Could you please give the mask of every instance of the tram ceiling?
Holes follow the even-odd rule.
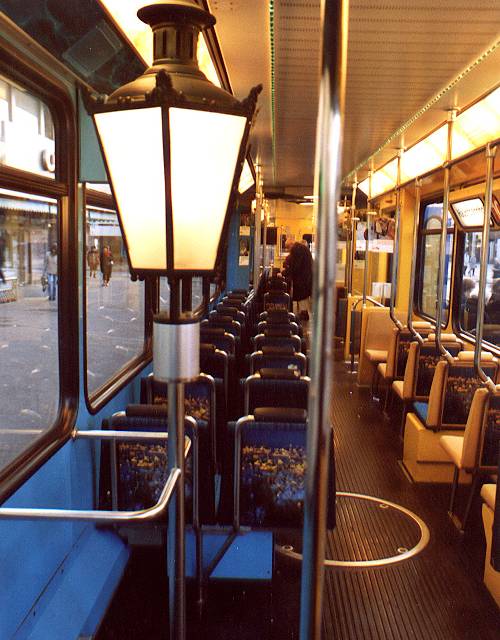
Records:
[[[377,164],[395,155],[397,146],[410,144],[446,119],[445,110],[454,106],[462,107],[478,95],[492,89],[498,82],[498,73],[494,72],[500,34],[498,0],[442,0],[439,4],[425,0],[394,0],[390,3],[373,0],[351,0],[350,5],[343,168],[343,176],[362,164],[445,88],[449,90],[404,134],[391,139]],[[215,27],[234,92],[238,96],[244,87],[258,80],[264,83],[264,94],[253,141],[254,159],[258,155],[262,165],[265,185],[274,188],[302,187],[310,193],[314,179],[314,153],[318,94],[320,38],[320,0],[257,2],[249,3],[245,0],[209,0],[210,7],[218,21]],[[469,70],[460,82],[454,82],[465,70]]]

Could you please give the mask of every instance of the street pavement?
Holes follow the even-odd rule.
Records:
[[[57,415],[59,396],[57,302],[49,301],[39,285],[26,285],[18,287],[18,301],[0,304],[0,393],[2,400],[0,404],[0,468],[8,463],[35,438],[52,425]],[[144,283],[131,281],[128,272],[115,268],[108,287],[102,287],[100,275],[87,281],[88,386],[91,393],[97,389],[136,355],[142,351],[144,338]]]

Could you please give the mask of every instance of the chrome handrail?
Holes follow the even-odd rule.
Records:
[[[414,214],[412,254],[410,280],[409,287],[408,308],[407,323],[408,329],[413,336],[421,344],[423,344],[424,340],[420,333],[416,331],[413,325],[413,308],[414,292],[416,272],[416,263],[415,256],[417,255],[418,239],[418,227],[420,211],[421,180],[418,177],[415,181],[415,201]]]
[[[485,298],[488,260],[490,229],[490,225],[493,191],[494,163],[497,147],[488,144],[486,148],[486,177],[485,190],[484,213],[480,259],[480,273],[476,322],[476,338],[474,350],[474,365],[479,378],[490,392],[494,393],[500,391],[500,385],[496,385],[493,381],[484,371],[481,365],[481,358],[485,305]]]
[[[168,505],[175,489],[181,473],[180,469],[174,467],[169,475],[156,504],[146,509],[131,511],[107,510],[88,510],[48,508],[14,507],[0,507],[0,519],[76,521],[85,521],[100,524],[143,522],[154,520],[164,512]],[[163,441],[168,440],[168,434],[164,432],[155,432],[104,430],[78,431],[74,430],[72,436],[74,440],[78,438],[87,439],[98,439],[111,441],[122,440],[128,441],[135,440]],[[188,453],[192,442],[186,437],[185,442],[185,457]]]
[[[440,244],[438,279],[437,304],[436,315],[436,329],[435,333],[436,339],[436,343],[440,353],[444,356],[449,363],[453,363],[453,357],[441,341],[442,326],[443,294],[445,275],[445,267],[447,236],[447,226],[449,203],[450,181],[450,168],[452,133],[452,127],[455,116],[455,110],[450,110],[448,118],[447,157],[444,167],[443,194],[443,203],[441,229]],[[450,288],[452,283],[449,283]]]
[[[331,412],[331,395],[333,372],[333,348],[332,337],[335,333],[334,302],[335,292],[337,207],[340,179],[346,72],[349,0],[323,0],[321,4],[322,46],[316,155],[315,190],[318,196],[317,237],[318,250],[314,268],[311,382],[309,390],[309,420],[307,434],[307,467],[305,483],[303,544],[304,563],[302,568],[300,614],[300,640],[320,640],[322,632],[322,607],[328,488],[328,477],[330,465]]]

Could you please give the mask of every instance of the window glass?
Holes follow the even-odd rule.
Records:
[[[50,177],[55,177],[55,138],[53,118],[49,109],[40,99],[5,79],[0,79],[0,163],[15,168]]]
[[[133,282],[130,276],[128,263],[116,212],[111,209],[88,205],[86,212],[86,290],[87,346],[87,385],[89,394],[93,393],[144,350],[144,283],[140,281]]]
[[[460,328],[475,335],[476,327],[479,280],[480,276],[480,256],[482,240],[482,234],[478,232],[464,233],[464,245],[462,279],[462,285],[460,293]],[[485,297],[485,306],[483,330],[483,339],[500,346],[500,231],[490,231]]]
[[[419,297],[419,311],[428,316],[435,319],[437,310],[439,261],[442,212],[442,203],[432,203],[425,206],[423,214],[423,222],[420,241],[421,275]],[[443,298],[443,321],[447,322],[450,300],[450,286],[452,270],[453,240],[453,219],[449,213],[447,223],[448,228],[446,245]]]
[[[58,202],[53,199],[4,189],[0,189],[0,432],[0,468],[9,463],[38,436],[51,427],[57,415],[59,402],[58,303]]]
[[[167,277],[160,277],[160,310],[168,312],[170,309],[170,289]],[[192,277],[192,310],[196,309],[201,304],[203,292],[203,281],[202,277]]]

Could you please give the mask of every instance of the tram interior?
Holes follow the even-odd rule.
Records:
[[[497,639],[500,631],[500,502],[496,490],[500,460],[500,97],[500,13],[497,0],[445,0],[343,1],[145,0],[0,0],[0,567],[0,639],[89,640],[185,638],[300,640]],[[210,83],[241,100],[261,84],[255,115],[244,101],[250,134],[235,157],[217,261],[209,270],[164,268],[148,273],[136,269],[116,184],[94,116],[113,103],[113,96],[151,67],[170,63],[172,78],[198,66]],[[306,559],[311,503],[306,482],[320,468],[325,507],[319,516],[325,557],[321,579]],[[199,339],[157,348],[162,325],[196,324]],[[170,5],[160,62],[160,39],[137,15],[148,4],[152,15]],[[210,224],[192,230],[186,255],[200,254],[212,241]],[[144,221],[154,204],[152,178],[137,187],[134,197]],[[308,588],[323,602],[314,633],[306,631]],[[205,25],[195,49],[180,33],[196,16]],[[307,264],[316,274],[311,292],[296,300]],[[158,373],[175,365],[190,371],[199,359],[199,372],[175,379]],[[318,430],[327,433],[321,466],[315,467]],[[291,267],[295,246],[309,257],[295,274]],[[325,123],[340,123],[341,135],[320,139]],[[333,238],[322,254],[321,224],[327,219]],[[150,106],[162,93],[161,83],[140,98]],[[323,15],[339,16],[335,40]],[[135,98],[116,100],[117,108],[133,111]],[[171,193],[167,220],[175,223]],[[216,110],[204,97],[200,111]],[[337,113],[324,112],[339,97]],[[198,189],[195,175],[187,191]]]

